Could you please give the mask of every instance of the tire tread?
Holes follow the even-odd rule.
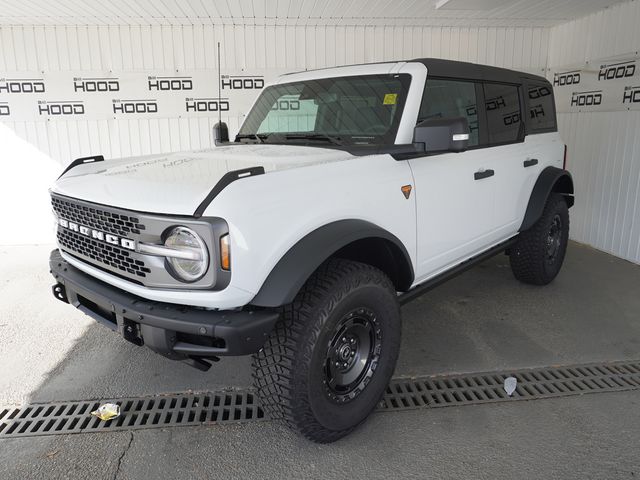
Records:
[[[309,368],[312,360],[313,348],[320,335],[324,324],[318,321],[313,321],[313,317],[319,315],[317,309],[321,304],[326,314],[354,287],[363,282],[374,282],[395,294],[395,289],[387,276],[377,269],[369,265],[348,260],[333,258],[324,263],[307,281],[292,303],[281,308],[281,317],[261,350],[252,357],[253,382],[264,409],[270,418],[280,420],[309,439],[319,443],[327,443],[332,442],[350,433],[357,425],[341,430],[328,430],[314,418],[308,396],[301,393],[307,391],[306,379],[295,375],[296,369]]]
[[[520,282],[537,285],[545,285],[551,282],[557,274],[564,259],[569,225],[568,207],[563,196],[558,194],[552,194],[547,201],[541,217],[529,230],[521,233],[515,246],[511,249],[510,258],[510,263],[513,274]],[[563,227],[566,231],[562,240],[563,244],[559,260],[559,265],[556,271],[551,273],[546,270],[544,246],[550,220],[558,213],[562,216]]]

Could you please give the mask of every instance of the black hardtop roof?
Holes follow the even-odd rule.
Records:
[[[427,67],[429,76],[444,77],[450,77],[473,80],[482,80],[495,82],[516,83],[523,83],[524,80],[534,80],[549,83],[547,79],[541,76],[523,72],[491,66],[459,61],[449,60],[434,58],[418,58],[420,59],[407,60],[407,62],[417,62],[422,63]]]
[[[492,66],[460,61],[435,58],[420,58],[416,59],[391,61],[370,62],[361,64],[353,64],[292,72],[286,73],[281,76],[307,72],[361,65],[369,65],[406,62],[416,62],[424,64],[427,67],[429,76],[458,78],[462,79],[521,84],[526,80],[531,80],[551,84],[546,78],[538,75]]]

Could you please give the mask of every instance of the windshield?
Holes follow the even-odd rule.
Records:
[[[379,74],[375,75],[341,77],[311,80],[271,86],[265,89],[248,115],[235,141],[251,139],[272,143],[286,143],[316,141],[337,144],[393,144],[401,117],[411,79],[409,74]]]

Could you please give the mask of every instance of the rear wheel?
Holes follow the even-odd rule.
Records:
[[[510,250],[510,263],[514,276],[522,282],[539,285],[544,285],[549,283],[556,277],[560,270],[565,256],[568,241],[569,227],[569,217],[567,204],[563,196],[558,194],[553,194],[549,197],[541,218],[528,230],[521,233],[517,242]]]
[[[333,258],[323,265],[309,280],[291,305],[284,308],[282,317],[261,351],[253,357],[254,382],[263,406],[271,417],[282,419],[291,427],[313,441],[324,443],[334,441],[346,435],[367,418],[382,397],[394,370],[399,349],[401,328],[400,313],[395,290],[389,279],[379,270],[366,264]]]

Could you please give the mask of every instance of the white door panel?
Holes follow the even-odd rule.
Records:
[[[499,233],[504,236],[516,234],[523,220],[529,200],[535,184],[542,170],[549,166],[562,167],[562,157],[564,145],[557,133],[527,135],[524,142],[492,148],[496,169],[496,175],[499,187],[496,192],[496,219],[500,228]]]
[[[494,169],[494,165],[483,152],[483,148],[459,153],[452,153],[423,157],[410,160],[415,182],[418,245],[417,254],[416,280],[420,281],[445,266],[462,260],[485,247],[495,235],[496,226],[494,216],[495,176],[476,180],[473,173],[484,170]]]
[[[522,221],[523,212],[521,210],[527,175],[533,176],[538,169],[538,165],[526,168],[524,166],[524,161],[530,158],[529,153],[524,142],[490,148],[486,151],[490,154],[496,166],[496,180],[497,184],[495,209],[496,221],[500,232],[506,234],[512,234],[516,233]]]

